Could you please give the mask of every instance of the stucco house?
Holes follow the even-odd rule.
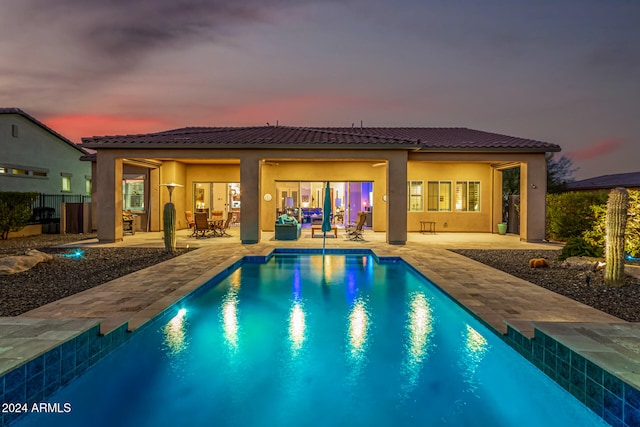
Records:
[[[178,213],[178,228],[186,227],[184,211],[222,212],[223,218],[231,214],[239,226],[242,243],[259,243],[262,231],[273,231],[276,217],[286,211],[306,224],[321,212],[324,187],[329,180],[335,224],[340,225],[354,220],[359,212],[366,212],[368,224],[374,232],[384,232],[389,244],[405,244],[408,232],[420,231],[421,221],[433,221],[438,232],[497,232],[497,224],[502,220],[502,170],[521,167],[521,196],[520,237],[526,241],[542,241],[545,234],[546,155],[561,149],[555,144],[464,128],[321,128],[278,126],[255,127],[193,127],[148,134],[83,138],[83,146],[96,151],[93,199],[98,216],[98,240],[105,242],[120,241],[123,237],[121,210],[138,209],[149,231],[161,230],[162,207],[170,196],[161,184],[178,183],[172,197]]]
[[[91,163],[79,160],[87,151],[18,108],[0,108],[0,179],[0,191],[33,192],[48,194],[91,194]]]

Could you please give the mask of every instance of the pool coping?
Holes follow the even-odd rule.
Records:
[[[132,274],[68,298],[31,311],[15,318],[0,318],[0,324],[7,319],[20,319],[28,324],[28,319],[48,321],[50,326],[76,321],[86,321],[86,329],[69,336],[60,335],[58,343],[52,342],[49,350],[39,347],[28,360],[24,355],[11,369],[18,372],[24,366],[24,392],[26,398],[30,380],[34,378],[29,376],[29,364],[38,365],[41,358],[47,359],[49,353],[69,342],[83,342],[85,334],[98,336],[99,343],[94,345],[86,366],[81,366],[73,373],[75,377],[131,336],[130,332],[136,331],[214,278],[224,276],[244,262],[264,262],[277,253],[321,253],[320,248],[278,248],[254,245],[246,254],[228,254],[217,263],[203,263],[201,269],[195,269],[179,286],[140,310],[128,316],[118,313],[107,316],[97,316],[95,311],[88,310],[84,293],[99,294],[102,286],[109,287],[118,286],[112,282],[136,281],[147,269]],[[459,278],[442,268],[444,264],[437,262],[425,262],[425,258],[416,252],[401,253],[393,248],[333,248],[325,250],[327,254],[342,253],[369,253],[380,261],[402,261],[412,269],[425,277],[448,296],[540,368],[562,386],[555,371],[551,371],[545,364],[544,353],[541,361],[536,359],[536,348],[548,339],[570,349],[576,344],[566,343],[566,337],[552,325],[598,325],[606,336],[606,327],[614,328],[620,325],[628,325],[628,329],[637,331],[637,325],[625,322],[588,307],[591,319],[597,311],[597,322],[546,322],[542,319],[500,318],[485,310],[484,304],[477,304],[479,298],[469,300],[469,295],[460,292]],[[625,425],[624,407],[629,406],[628,412],[635,416],[640,406],[634,399],[638,389],[637,366],[637,360],[631,360],[632,368],[624,372],[606,365],[611,362],[605,358],[591,361],[604,371],[610,373],[623,384],[617,387],[622,390],[622,411],[607,411],[604,398],[588,401],[586,395],[587,378],[584,389],[576,397],[605,419],[608,415],[613,420]],[[191,264],[187,258],[197,258],[194,263],[198,264],[198,258],[208,258],[207,254],[200,249],[152,267],[170,269],[179,265]],[[16,393],[6,384],[21,376],[5,369],[0,371],[0,402]],[[84,315],[78,316],[78,311],[66,310],[75,298],[85,310]],[[491,268],[493,276],[507,275],[512,282],[520,282],[540,288]],[[468,274],[478,267],[475,262],[465,259]],[[48,388],[44,385],[36,388],[39,396],[43,396]],[[591,354],[583,355],[580,348],[575,351],[588,361],[595,357]],[[438,256],[456,257],[453,253],[445,251]],[[615,354],[615,348],[608,346],[606,354]],[[604,396],[608,389],[604,388],[597,396]],[[625,398],[625,390],[630,396],[629,404]],[[565,297],[560,297],[575,304],[580,304]],[[437,253],[437,249],[430,249],[432,256]],[[65,317],[69,312],[73,314],[72,318]],[[59,386],[67,384],[60,381]],[[38,373],[35,378],[40,381]]]

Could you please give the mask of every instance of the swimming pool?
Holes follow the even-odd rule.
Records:
[[[245,263],[218,284],[172,308],[171,318],[158,319],[49,399],[51,404],[70,405],[70,413],[31,414],[17,421],[16,426],[173,426],[178,425],[201,426],[331,426],[335,425],[398,426],[406,425],[525,426],[607,425],[604,422],[402,262],[377,264],[371,255],[311,255],[276,255],[266,263]]]

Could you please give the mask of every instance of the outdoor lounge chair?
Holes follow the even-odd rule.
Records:
[[[206,213],[202,212],[195,212],[194,229],[194,233],[196,237],[209,237],[205,235],[210,231],[211,231]]]
[[[230,236],[227,232],[227,231],[230,226],[231,221],[233,217],[230,212],[228,213],[226,221],[223,222],[222,220],[214,222],[213,225],[213,231],[215,235],[220,236]]]
[[[192,211],[185,211],[185,217],[188,228],[193,231],[191,235],[191,236],[195,236],[195,223]]]
[[[364,240],[363,235],[363,228],[366,221],[366,213],[361,211],[358,215],[357,223],[353,224],[350,224],[345,228],[348,240]]]

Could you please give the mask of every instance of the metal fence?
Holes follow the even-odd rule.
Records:
[[[60,211],[61,203],[91,203],[91,196],[78,194],[40,194],[40,196],[33,204],[33,213],[30,223],[42,223],[59,222],[60,216]]]

